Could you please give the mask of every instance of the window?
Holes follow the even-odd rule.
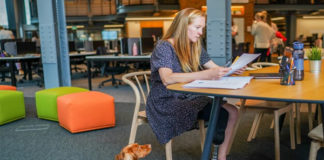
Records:
[[[31,18],[30,9],[30,5],[29,0],[24,0],[25,6],[25,10],[26,20],[26,24],[29,25],[31,24]]]
[[[0,19],[0,25],[5,26],[3,27],[8,27],[8,20],[7,13],[6,4],[6,0],[0,0],[0,16],[1,14]]]

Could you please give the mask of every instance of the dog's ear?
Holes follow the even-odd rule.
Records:
[[[136,149],[133,150],[134,154],[139,158],[142,158],[149,154],[151,151],[151,145],[149,144],[145,144],[147,145],[138,145]]]
[[[124,160],[124,154],[122,152],[120,153],[115,156],[115,160]]]

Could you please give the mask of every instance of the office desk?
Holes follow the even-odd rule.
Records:
[[[88,78],[88,86],[89,90],[92,90],[92,86],[91,77],[92,76],[91,69],[91,62],[107,62],[112,61],[129,62],[149,62],[151,57],[150,55],[144,56],[123,56],[125,55],[117,56],[106,55],[103,55],[99,56],[87,56],[86,58],[87,62]]]
[[[30,56],[25,56],[9,57],[0,57],[0,61],[4,61],[9,63],[10,72],[11,80],[11,85],[15,86],[17,85],[16,83],[15,72],[14,68],[15,62],[25,62],[30,63],[34,61],[39,61],[40,59],[40,55],[34,55]],[[32,75],[31,76],[31,72],[29,72],[29,79],[31,79]],[[29,64],[27,65],[29,70],[31,69],[30,67],[31,65]]]
[[[79,52],[81,53],[75,52],[69,52],[69,54],[70,58],[79,57],[84,57],[89,56],[96,55],[96,51],[92,51],[88,52]]]
[[[25,56],[7,57],[0,57],[0,61],[8,62],[9,64],[11,80],[11,85],[16,86],[17,84],[17,82],[15,76],[15,66],[14,68],[15,62],[26,62],[27,64],[28,77],[30,81],[32,79],[31,64],[31,62],[40,61],[41,55],[39,54],[30,54],[32,55],[26,54]],[[79,53],[75,52],[70,52],[69,55],[70,59],[76,58],[80,58],[88,56],[94,55],[97,53],[93,52],[83,52]]]
[[[96,51],[94,51],[88,52],[84,51],[82,52],[69,52],[70,62],[70,64],[71,74],[74,68],[75,72],[77,72],[79,70],[83,71],[82,70],[82,69],[77,67],[77,66],[82,64],[86,64],[85,61],[85,57],[88,56],[96,55]]]
[[[288,86],[280,85],[280,79],[252,79],[249,85],[248,84],[245,88],[233,90],[225,89],[215,89],[185,88],[181,87],[186,83],[180,83],[174,84],[167,86],[168,89],[174,91],[184,93],[196,94],[210,96],[214,96],[214,101],[210,120],[210,124],[208,128],[205,142],[204,149],[201,159],[203,160],[207,160],[211,149],[212,139],[215,129],[214,127],[217,122],[218,112],[219,114],[220,99],[223,97],[237,98],[244,99],[253,99],[275,101],[295,102],[300,103],[316,103],[321,105],[322,115],[324,115],[324,74],[323,70],[321,73],[309,73],[308,61],[305,61],[305,76],[303,81],[296,81],[296,84],[292,86]],[[274,66],[250,72],[278,72],[279,68],[278,66]],[[245,72],[244,75],[248,75],[249,72]],[[321,117],[322,118],[324,123],[324,116]]]

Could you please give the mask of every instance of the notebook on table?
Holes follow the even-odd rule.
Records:
[[[252,76],[256,79],[280,79],[281,77],[279,73],[250,73],[250,76]]]

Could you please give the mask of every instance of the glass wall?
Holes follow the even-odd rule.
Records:
[[[0,25],[5,27],[6,29],[8,26],[8,22],[7,11],[6,4],[6,0],[0,0],[0,16],[1,14],[0,19]]]

